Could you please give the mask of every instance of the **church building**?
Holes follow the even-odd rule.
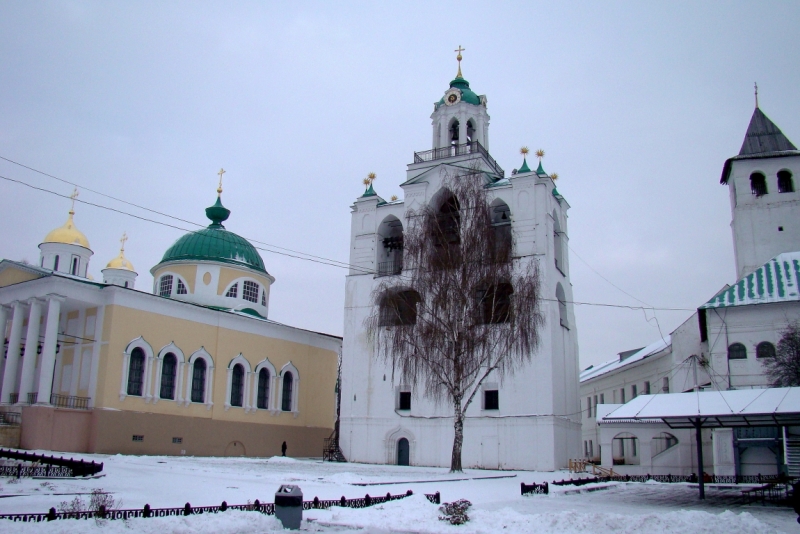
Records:
[[[0,434],[4,446],[72,452],[185,455],[270,456],[279,454],[284,441],[291,456],[321,456],[324,439],[331,435],[335,421],[335,393],[341,338],[287,326],[268,319],[270,288],[274,282],[255,246],[223,226],[231,213],[221,202],[221,179],[216,202],[205,210],[209,226],[178,238],[153,268],[153,292],[135,290],[137,272],[124,252],[125,236],[118,255],[102,270],[103,281],[94,281],[87,271],[93,253],[86,236],[75,226],[74,200],[66,224],[48,233],[40,246],[39,265],[0,260],[0,329],[4,335],[4,359],[0,361],[0,419],[18,430]]]
[[[436,403],[421,391],[401,382],[368,339],[365,322],[373,311],[373,291],[387,282],[401,289],[411,267],[402,261],[404,233],[415,210],[430,205],[439,210],[461,209],[445,188],[448,177],[480,180],[492,213],[492,226],[511,235],[513,268],[519,272],[537,262],[541,278],[542,311],[545,317],[538,348],[515,374],[501,377],[493,370],[481,386],[479,394],[466,411],[462,460],[464,468],[554,470],[567,466],[568,459],[578,455],[580,432],[577,331],[573,312],[568,250],[567,215],[569,204],[555,187],[555,175],[547,175],[541,164],[533,171],[526,162],[508,176],[491,154],[487,97],[476,93],[461,73],[459,52],[459,71],[436,103],[431,117],[431,149],[413,153],[413,162],[407,165],[403,200],[386,200],[377,194],[370,179],[365,192],[351,207],[350,271],[347,277],[343,347],[340,446],[346,459],[359,462],[450,467],[454,433],[453,407],[446,402]]]

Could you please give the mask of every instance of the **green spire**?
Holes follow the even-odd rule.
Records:
[[[225,228],[221,223],[227,220],[231,212],[222,205],[220,195],[213,206],[206,208],[206,216],[213,222],[208,228]]]
[[[362,196],[362,198],[366,197],[377,196],[377,195],[373,188],[372,183],[370,183]]]
[[[524,157],[523,164],[519,170],[518,169],[518,173],[527,173],[532,172],[527,164],[526,157]]]
[[[546,173],[543,168],[541,161],[540,159],[539,163],[536,173],[539,175],[546,175]]]

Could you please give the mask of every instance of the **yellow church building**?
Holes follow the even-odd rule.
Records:
[[[322,456],[323,441],[334,429],[337,368],[342,345],[342,338],[292,327],[268,320],[270,286],[274,281],[254,245],[222,226],[231,214],[221,203],[221,187],[215,204],[206,209],[209,227],[181,236],[151,270],[155,281],[152,293],[134,289],[137,273],[124,252],[124,239],[118,256],[106,264],[102,282],[92,280],[86,268],[93,253],[87,238],[74,224],[74,205],[65,224],[49,233],[41,244],[39,266],[8,260],[0,260],[0,329],[4,334],[4,357],[0,363],[0,423],[10,423],[0,435],[0,445],[59,451],[136,454],[269,456],[279,454],[285,441],[291,456]]]

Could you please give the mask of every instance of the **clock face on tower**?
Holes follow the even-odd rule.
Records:
[[[445,93],[445,97],[444,99],[447,106],[453,105],[457,103],[461,100],[461,92],[457,89],[454,88],[449,90]]]

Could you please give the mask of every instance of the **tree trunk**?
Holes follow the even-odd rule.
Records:
[[[453,399],[454,407],[454,428],[455,432],[451,460],[451,467],[450,472],[463,472],[461,458],[463,439],[463,430],[464,416],[461,405],[461,396],[458,396]]]

